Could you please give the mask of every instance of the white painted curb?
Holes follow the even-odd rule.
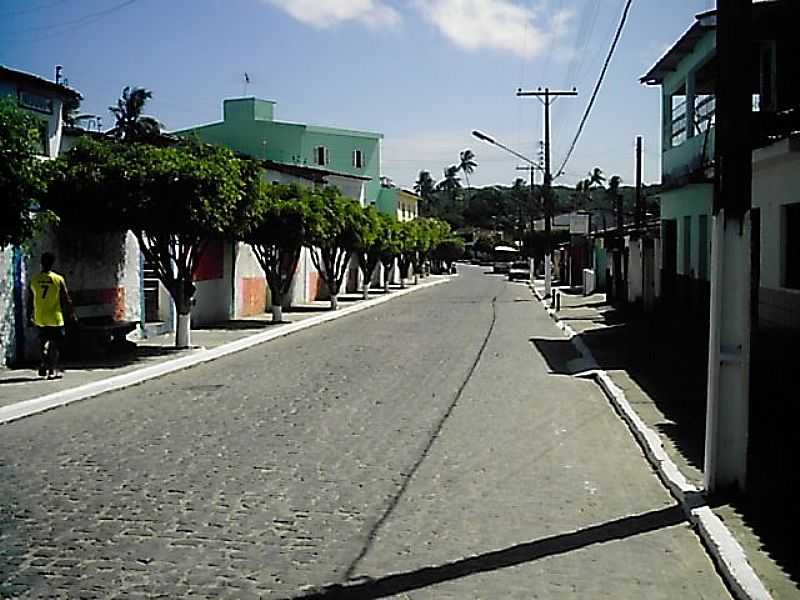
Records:
[[[70,389],[57,392],[37,398],[20,402],[0,408],[0,425],[111,391],[117,390],[241,351],[265,342],[367,309],[404,295],[450,281],[452,277],[448,276],[443,278],[394,291],[389,294],[358,302],[353,305],[253,335],[209,349],[201,349],[191,354],[133,371]]]
[[[593,367],[575,375],[595,380],[627,425],[661,480],[679,502],[690,522],[697,530],[705,546],[734,595],[741,600],[771,600],[772,597],[749,563],[742,547],[717,515],[705,503],[702,490],[688,481],[665,451],[657,433],[642,420],[629,403],[623,390],[616,385],[605,370],[600,370],[590,350],[573,328],[559,318],[557,313],[548,307],[545,300],[531,283],[532,291],[559,328],[565,333],[581,355]]]

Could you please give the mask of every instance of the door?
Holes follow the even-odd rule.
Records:
[[[668,300],[673,300],[675,292],[677,272],[677,221],[672,219],[667,220],[662,220],[662,284],[662,297]]]

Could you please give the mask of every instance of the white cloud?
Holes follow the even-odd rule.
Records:
[[[286,12],[294,18],[303,23],[319,29],[326,29],[347,21],[357,21],[372,29],[392,28],[397,26],[401,23],[402,17],[397,11],[382,0],[264,0]]]
[[[425,19],[435,26],[445,37],[458,46],[468,50],[491,49],[509,52],[525,58],[533,58],[540,55],[566,33],[574,14],[573,10],[563,9],[549,16],[512,0],[415,0],[415,4]]]

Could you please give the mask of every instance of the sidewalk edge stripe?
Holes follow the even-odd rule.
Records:
[[[556,312],[547,306],[546,301],[533,284],[529,284],[532,291],[550,317],[572,342],[580,354],[596,367],[581,374],[580,376],[594,379],[628,427],[642,449],[646,457],[671,493],[680,503],[727,584],[739,600],[772,600],[771,595],[748,561],[744,550],[720,518],[707,506],[697,506],[694,501],[702,491],[687,480],[675,463],[667,454],[657,433],[642,420],[627,400],[624,391],[615,384],[606,371],[599,368],[589,348],[574,329],[559,318]]]
[[[448,276],[440,279],[419,284],[395,291],[387,295],[359,301],[357,303],[334,312],[327,312],[274,330],[257,333],[210,349],[198,350],[188,355],[111,377],[40,397],[22,401],[0,408],[0,426],[27,417],[99,395],[134,385],[203,363],[208,362],[305,329],[361,311],[413,292],[451,281],[452,277]]]

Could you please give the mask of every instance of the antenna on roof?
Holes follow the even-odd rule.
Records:
[[[246,71],[244,74],[244,91],[243,96],[247,96],[248,88],[248,87],[251,82],[249,74]]]

